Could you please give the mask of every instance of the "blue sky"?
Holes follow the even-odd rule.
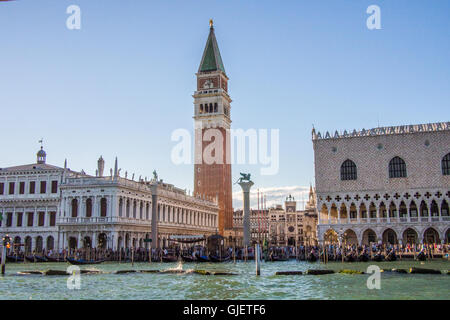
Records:
[[[34,162],[39,138],[44,138],[49,163],[62,166],[66,157],[70,168],[94,174],[97,157],[103,155],[108,173],[116,155],[123,171],[149,177],[154,168],[165,181],[193,190],[193,167],[188,165],[177,166],[171,163],[170,154],[174,144],[170,139],[172,131],[178,128],[192,130],[193,94],[196,84],[195,76],[209,31],[208,20],[213,17],[219,46],[229,79],[229,92],[233,100],[231,114],[234,128],[280,129],[280,170],[276,176],[259,176],[259,166],[233,166],[233,180],[243,171],[252,172],[255,188],[277,191],[270,201],[281,201],[280,187],[300,196],[303,187],[314,181],[313,154],[311,139],[312,124],[320,131],[349,130],[391,125],[448,121],[450,94],[450,1],[376,0],[304,1],[218,0],[112,1],[62,0],[44,1],[21,0],[0,3],[0,49],[1,167]],[[81,30],[68,30],[66,9],[71,3],[81,7]],[[367,6],[377,4],[381,10],[381,30],[367,30]],[[239,206],[239,192],[234,203]]]

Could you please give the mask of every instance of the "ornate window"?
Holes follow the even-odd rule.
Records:
[[[356,180],[357,178],[357,168],[354,162],[353,161],[348,159],[349,160],[344,161],[341,166],[341,180]]]
[[[442,162],[442,174],[445,175],[450,175],[450,153],[449,153],[443,157]]]
[[[401,158],[397,156],[396,155],[389,163],[389,178],[402,178],[407,177],[406,169],[406,165],[405,161]]]

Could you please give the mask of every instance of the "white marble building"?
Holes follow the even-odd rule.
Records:
[[[348,243],[359,243],[366,244],[370,242],[397,243],[438,243],[449,242],[450,224],[449,208],[450,194],[450,122],[378,128],[367,130],[340,133],[336,132],[333,136],[327,132],[323,137],[313,129],[312,138],[314,148],[317,207],[319,213],[318,236],[320,241],[335,241],[340,238]]]
[[[132,247],[148,247],[149,243],[143,240],[153,238],[152,246],[167,246],[169,235],[206,236],[217,233],[217,223],[218,207],[216,199],[204,199],[188,195],[186,191],[157,179],[156,175],[151,181],[129,179],[126,174],[121,178],[116,159],[115,167],[110,176],[103,176],[104,161],[100,156],[96,177],[72,171],[66,167],[62,168],[45,164],[46,153],[41,149],[38,153],[37,163],[28,165],[0,169],[0,212],[3,216],[0,228],[0,234],[8,234],[17,243],[26,244],[26,251],[35,250],[92,247],[114,249]],[[154,220],[159,222],[154,225],[156,238],[152,236],[152,224]]]
[[[58,233],[57,218],[60,206],[60,186],[67,177],[71,177],[79,174],[68,169],[54,166],[46,164],[46,154],[42,147],[37,154],[37,159],[36,163],[6,168],[0,168],[0,212],[3,218],[1,222],[0,231],[3,234],[9,234],[15,243],[25,245],[21,248],[29,252],[35,249],[49,248],[50,249],[56,248],[56,241],[58,238]]]

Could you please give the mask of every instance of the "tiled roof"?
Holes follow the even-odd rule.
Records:
[[[30,164],[17,166],[2,168],[0,168],[0,173],[3,172],[21,171],[32,170],[64,170],[63,168],[47,164],[41,164],[33,163],[35,164]]]

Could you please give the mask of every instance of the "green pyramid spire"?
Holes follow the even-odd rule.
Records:
[[[225,73],[224,67],[218,46],[214,32],[214,29],[212,25],[212,20],[210,23],[210,31],[209,35],[200,65],[199,72],[217,71],[220,70]]]

